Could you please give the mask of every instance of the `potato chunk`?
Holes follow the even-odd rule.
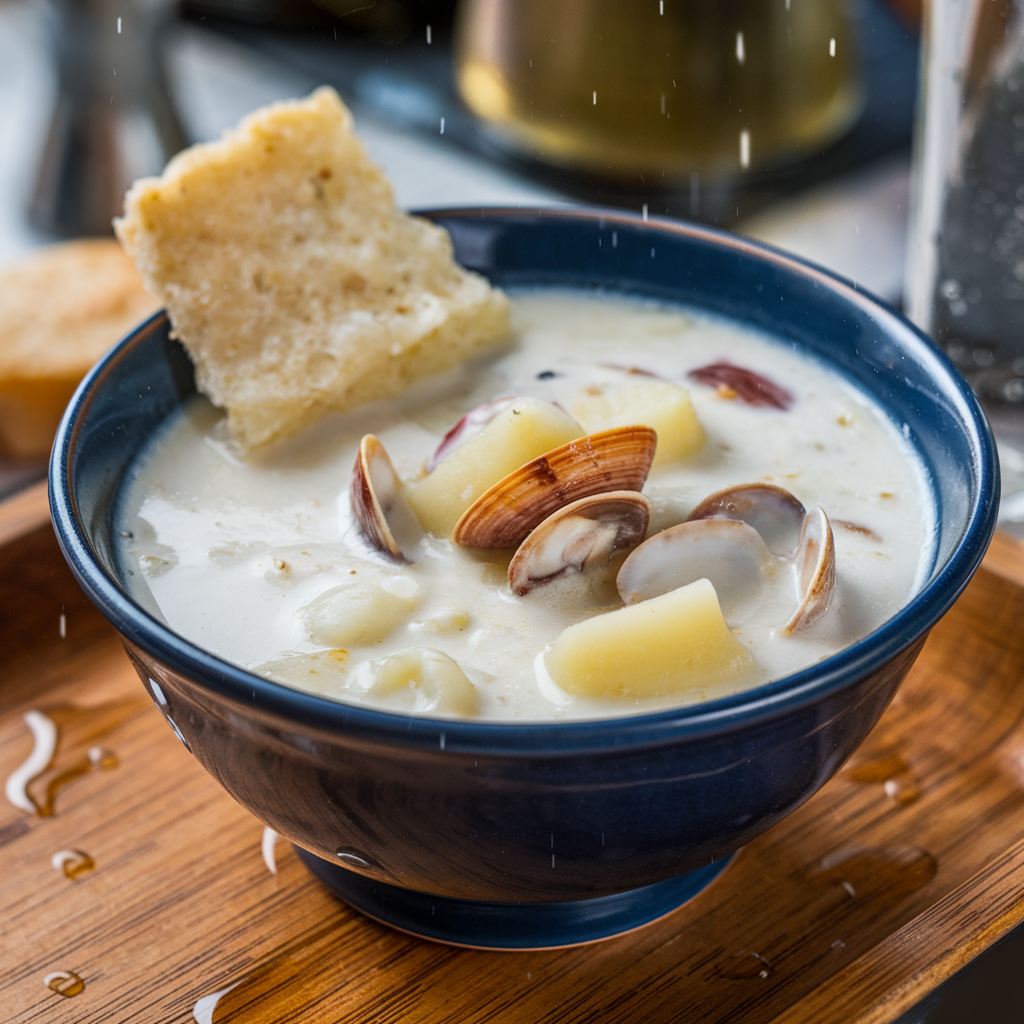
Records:
[[[545,659],[548,671],[555,683],[567,692],[582,696],[630,700],[693,692],[698,693],[705,687],[742,679],[756,672],[756,663],[749,652],[729,630],[722,615],[715,589],[707,579],[702,579],[658,597],[586,620],[564,629]]]
[[[402,624],[419,603],[420,589],[416,581],[407,576],[395,576],[379,581],[354,581],[331,588],[312,601],[303,611],[304,624],[313,639],[333,648],[345,648],[373,643],[383,639]]]
[[[586,433],[579,423],[554,404],[535,398],[527,397],[518,399],[501,412],[480,432],[438,465],[429,475],[410,488],[408,500],[425,530],[439,536],[448,536],[466,509],[488,488],[529,461]]]
[[[367,694],[372,698],[385,698],[399,710],[423,713],[430,712],[468,717],[476,715],[479,709],[479,693],[454,659],[439,651],[427,648],[415,648],[387,658],[380,666],[376,681]]]
[[[684,458],[699,450],[705,442],[704,431],[694,410],[687,389],[670,381],[652,380],[603,395],[582,396],[572,404],[572,413],[589,433],[630,425],[647,425],[657,432],[658,444],[653,464],[655,468],[672,461]]]

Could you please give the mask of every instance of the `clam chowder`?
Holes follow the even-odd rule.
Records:
[[[188,401],[139,460],[122,491],[119,510],[121,574],[134,598],[183,637],[233,663],[291,687],[386,710],[450,718],[519,721],[617,716],[706,700],[755,686],[814,664],[876,628],[912,598],[932,566],[934,512],[926,475],[904,435],[862,392],[789,344],[680,308],[566,291],[536,290],[513,294],[514,340],[502,354],[415,385],[401,397],[323,420],[295,439],[243,456],[227,435],[222,414],[200,396]]]

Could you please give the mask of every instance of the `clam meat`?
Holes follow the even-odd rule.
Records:
[[[724,520],[699,520],[683,523],[653,535],[630,554],[620,568],[616,581],[621,598],[628,605],[651,599],[703,578],[710,580],[716,591],[726,620],[733,624],[749,604],[758,598],[765,586],[776,574],[774,558],[755,529],[743,522]]]
[[[794,496],[781,488],[755,483],[718,491],[699,504],[688,521],[655,534],[631,552],[619,570],[616,583],[625,604],[642,602],[706,577],[716,589],[725,619],[734,627],[742,624],[753,607],[767,602],[774,608],[793,607],[793,590],[797,593],[796,609],[781,628],[782,633],[792,633],[812,624],[828,610],[835,590],[835,548],[828,517],[818,505],[808,513]]]
[[[646,497],[636,491],[614,491],[585,497],[560,508],[545,519],[523,540],[509,566],[508,579],[512,591],[520,596],[570,573],[581,573],[595,566],[608,565],[615,553],[635,548],[645,537],[649,522],[650,506]]]

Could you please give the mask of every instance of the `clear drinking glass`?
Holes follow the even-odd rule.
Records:
[[[984,403],[998,438],[1004,480],[1001,520],[1024,524],[1024,0],[933,0],[926,10],[923,102],[916,143],[913,215],[907,267],[907,305],[909,314],[955,361]]]

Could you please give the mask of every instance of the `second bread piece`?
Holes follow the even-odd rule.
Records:
[[[218,142],[193,147],[172,160],[161,177],[139,180],[126,195],[125,216],[115,224],[119,239],[136,262],[149,288],[164,299],[175,330],[195,362],[198,387],[228,412],[231,431],[245,446],[255,446],[297,432],[330,410],[345,411],[364,402],[397,394],[417,379],[450,368],[505,340],[509,305],[501,292],[455,263],[446,231],[396,209],[388,183],[351,131],[351,116],[332,89],[320,89],[303,101],[276,104],[252,115]]]

